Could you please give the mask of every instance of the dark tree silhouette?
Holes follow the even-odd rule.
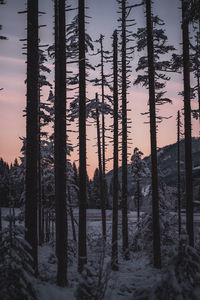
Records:
[[[180,115],[180,111],[178,111],[177,116],[177,199],[178,217],[178,225],[179,237],[181,234],[181,198],[180,181],[180,130],[181,126]]]
[[[148,69],[149,91],[149,96],[150,118],[150,125],[151,147],[151,153],[152,175],[152,205],[153,227],[153,250],[154,266],[160,269],[161,265],[161,261],[160,238],[160,234],[159,211],[158,187],[158,181],[157,158],[157,148],[156,125],[156,121],[155,98],[155,77],[154,56],[153,33],[152,23],[151,4],[151,0],[146,0],[146,14],[147,36],[147,42],[148,64]]]
[[[38,258],[37,247],[37,173],[38,129],[38,76],[39,72],[38,57],[38,0],[34,1],[28,0],[27,5],[27,92],[26,96],[27,100],[26,115],[26,168],[25,191],[26,195],[25,206],[25,228],[26,226],[25,238],[31,246],[31,256],[33,257],[34,265],[35,272],[37,273]]]
[[[102,169],[102,157],[101,146],[100,127],[99,116],[98,99],[98,95],[96,92],[96,113],[97,131],[97,136],[98,154],[98,159],[99,175],[100,193],[101,208],[102,220],[102,235],[104,239],[105,241],[106,239],[106,217],[105,200],[104,185],[104,181]]]
[[[2,218],[1,205],[2,205],[0,201],[0,232],[2,228]],[[0,40],[3,40],[8,39],[4,36],[1,36],[0,34]],[[5,4],[4,0],[0,0],[0,5],[3,4]],[[0,31],[2,29],[2,25],[0,23]],[[0,88],[0,92],[2,89],[3,88]]]
[[[65,0],[55,0],[55,191],[56,213],[56,253],[58,261],[57,274],[57,282],[59,286],[65,286],[67,283],[67,221],[66,198],[66,57],[65,14]]]
[[[183,53],[183,69],[184,91],[184,119],[185,141],[185,175],[186,197],[186,226],[187,232],[189,236],[189,243],[192,247],[194,244],[194,240],[193,219],[193,195],[192,172],[192,155],[191,132],[191,117],[190,94],[190,67],[189,44],[189,20],[187,15],[188,11],[189,3],[188,1],[182,1],[182,31]]]
[[[80,197],[79,202],[79,228],[78,251],[78,271],[82,272],[84,266],[87,262],[86,234],[86,204],[87,200],[86,189],[86,177],[87,173],[86,172],[86,79],[85,68],[86,64],[85,59],[85,0],[79,0],[78,13],[78,21],[79,43],[79,193]]]
[[[113,164],[113,207],[112,228],[112,269],[114,270],[118,270],[118,133],[118,79],[118,42],[117,31],[115,30],[113,34],[113,93],[114,113],[113,111],[114,117],[114,135]]]
[[[127,13],[126,8],[126,0],[122,0],[122,47],[121,51],[122,57],[122,230],[123,248],[124,256],[127,260],[129,258],[128,251],[128,228],[127,205],[127,63],[126,58],[127,54],[126,47],[127,49],[126,42],[127,44],[126,27],[126,17]]]

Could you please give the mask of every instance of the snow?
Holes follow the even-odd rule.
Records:
[[[128,300],[134,299],[134,292],[139,290],[151,288],[161,281],[163,271],[153,268],[148,258],[144,252],[130,252],[130,260],[126,261],[122,259],[121,222],[121,211],[119,211],[119,271],[110,271],[109,278],[105,295],[103,299],[108,300]],[[54,243],[45,244],[38,247],[39,265],[39,277],[34,285],[37,293],[37,300],[76,300],[75,293],[80,277],[77,271],[77,255],[74,256],[70,262],[68,268],[68,286],[64,288],[58,287],[56,283],[57,262],[55,254],[55,240]],[[88,259],[92,261],[97,261],[100,254],[98,248],[101,242],[101,211],[97,209],[88,209],[87,212]],[[106,253],[105,262],[108,263],[110,262],[112,225],[112,210],[106,210],[107,222],[107,240],[108,248]],[[134,210],[128,213],[130,236],[135,230],[137,214]],[[194,214],[194,222],[197,227],[200,221],[200,214]],[[9,211],[8,209],[3,209],[3,216],[5,217]],[[74,209],[74,214],[75,218],[78,218],[78,209]],[[71,226],[69,220],[69,238],[71,238]],[[182,212],[182,221],[185,222],[185,214]],[[20,210],[16,209],[16,214],[20,213]],[[6,223],[4,220],[4,226]]]

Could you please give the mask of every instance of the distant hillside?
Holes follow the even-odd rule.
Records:
[[[173,188],[176,187],[177,181],[177,143],[169,145],[159,149],[158,152],[158,160],[159,176],[168,186]],[[200,138],[193,138],[192,141],[193,165],[194,190],[194,198],[199,200],[200,190]],[[180,141],[181,173],[181,186],[184,191],[184,140]],[[134,195],[134,186],[135,184],[133,178],[132,179],[129,173],[128,178],[128,187],[130,195]],[[151,180],[147,178],[142,182],[143,186],[143,193],[151,183]],[[106,177],[109,185],[113,175],[113,170],[107,173]],[[143,158],[151,169],[151,163],[150,156]],[[121,166],[119,169],[119,178],[121,184]]]

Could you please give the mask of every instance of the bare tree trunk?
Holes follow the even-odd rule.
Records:
[[[112,227],[112,269],[114,270],[118,270],[118,42],[117,31],[114,31],[113,36],[113,75],[114,79],[113,84],[113,89],[114,111],[114,151],[113,155],[114,159],[113,164],[114,162],[113,169],[113,206]]]
[[[76,234],[75,226],[74,221],[73,211],[71,199],[70,188],[68,185],[68,193],[69,209],[71,219],[71,223],[73,236],[73,240],[76,241],[77,241]]]
[[[190,69],[189,46],[189,22],[187,19],[188,1],[182,1],[182,28],[183,50],[183,66],[184,88],[184,116],[185,138],[185,175],[186,197],[186,227],[189,238],[189,243],[192,247],[194,245],[194,241],[193,218],[193,195],[192,172],[192,153],[191,130],[191,117],[190,94]]]
[[[138,179],[137,182],[137,219],[139,223],[140,215],[140,183]]]
[[[128,228],[127,205],[127,83],[126,56],[126,39],[127,41],[126,34],[126,0],[122,0],[122,52],[121,50],[122,56],[122,233],[123,251],[124,257],[125,259],[129,259],[128,242]]]
[[[0,205],[0,233],[2,230],[2,209]],[[1,239],[1,235],[0,237]]]
[[[181,198],[180,181],[180,111],[178,111],[177,116],[177,195],[178,213],[178,221],[179,237],[181,234]]]
[[[104,107],[104,84],[105,80],[104,71],[104,64],[103,47],[103,38],[102,34],[100,39],[101,55],[101,86],[102,100],[102,104],[103,108],[102,111],[102,171],[104,179],[105,180],[105,161],[105,124]]]
[[[56,214],[56,253],[58,261],[57,272],[57,284],[60,286],[66,286],[67,282],[67,220],[66,197],[66,36],[65,27],[66,29],[65,12],[65,0],[55,0],[55,192]]]
[[[104,184],[104,180],[102,172],[102,163],[101,152],[101,148],[100,129],[99,117],[98,102],[98,95],[96,92],[96,101],[97,105],[96,112],[97,130],[97,138],[98,152],[98,156],[99,174],[100,192],[101,206],[102,224],[102,235],[104,239],[105,241],[106,239],[106,216],[105,201]]]
[[[82,272],[84,266],[87,262],[86,232],[86,205],[87,201],[86,188],[86,179],[87,175],[86,170],[86,93],[85,70],[85,0],[79,0],[79,9],[78,7],[79,13],[79,46],[79,193],[80,197],[79,202],[79,231],[78,254],[78,271]]]
[[[151,0],[146,0],[146,11],[147,33],[147,40],[148,62],[149,89],[149,95],[150,117],[150,124],[151,146],[151,153],[152,175],[152,206],[153,228],[153,253],[154,265],[157,269],[161,267],[161,261],[160,238],[160,232],[159,213],[159,209],[158,186],[158,181],[157,158],[157,148],[156,125],[156,121],[155,98],[155,78],[154,57],[153,34],[151,8]]]
[[[41,190],[41,140],[40,133],[41,135],[40,128],[40,89],[38,93],[39,94],[38,101],[38,154],[37,152],[38,158],[38,229],[39,245],[42,245],[42,207]]]
[[[26,229],[25,236],[26,241],[30,244],[31,248],[30,252],[33,259],[34,268],[36,275],[38,271],[38,262],[37,239],[37,174],[38,128],[38,77],[39,73],[38,54],[38,0],[32,1],[28,0],[27,5],[27,95],[27,104],[26,111],[27,109],[26,126],[26,169],[25,190],[26,194],[25,207],[25,225]]]
[[[198,101],[199,117],[199,138],[200,136],[200,65],[197,65],[197,74],[198,72],[197,80],[198,96]],[[197,46],[199,50],[200,44],[200,18],[198,22],[199,24],[199,30],[198,34],[199,33]]]

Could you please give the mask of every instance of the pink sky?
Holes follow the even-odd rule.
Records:
[[[1,142],[0,147],[0,156],[6,161],[10,163],[14,161],[14,159],[20,155],[21,142],[19,138],[20,137],[25,135],[25,119],[22,112],[25,106],[25,87],[24,80],[22,76],[15,78],[9,77],[1,79],[0,84],[4,89],[0,94],[0,103],[1,107],[0,114],[1,129],[0,134],[0,138]],[[128,151],[133,152],[133,148],[137,146],[145,155],[149,155],[150,151],[150,147],[149,124],[144,124],[145,117],[140,114],[146,109],[148,109],[147,102],[148,95],[146,90],[139,87],[134,87],[130,89],[129,102],[129,107],[132,111],[128,113],[132,121],[131,133],[129,135],[132,141],[131,149]],[[171,81],[168,85],[169,95],[173,100],[173,104],[164,105],[161,110],[161,114],[167,116],[172,115],[172,118],[168,120],[164,120],[159,126],[158,135],[158,147],[160,147],[176,142],[176,118],[177,110],[180,110],[184,106],[180,96],[177,96],[177,92],[181,89],[181,84],[174,81]],[[97,166],[97,147],[94,147],[96,139],[96,127],[94,126],[88,128],[87,133],[90,140],[87,145],[88,167],[88,173],[90,178],[93,176],[94,170]],[[193,136],[198,136],[198,121],[193,120]],[[11,59],[12,64],[20,64],[20,68],[24,68],[24,64],[23,60],[15,60]],[[89,86],[88,89],[88,93],[92,98],[95,91],[93,87]],[[108,148],[107,157],[112,157],[112,147],[111,144]],[[72,161],[78,158],[77,155],[77,151],[75,150],[71,157]],[[112,160],[107,165],[107,170],[112,169]],[[73,143],[76,143],[76,135],[71,137]],[[107,121],[111,122],[106,116]]]
[[[21,142],[19,137],[25,136],[25,118],[22,117],[26,103],[25,94],[25,86],[24,82],[26,75],[26,71],[25,56],[21,55],[22,44],[19,39],[24,38],[26,23],[25,15],[20,15],[16,12],[24,9],[24,0],[8,1],[6,5],[1,7],[0,14],[1,23],[3,24],[3,33],[10,38],[6,41],[0,41],[0,87],[5,88],[0,93],[0,156],[6,161],[10,163],[20,155]],[[129,136],[132,141],[130,152],[133,152],[133,148],[137,146],[145,155],[149,155],[150,149],[149,124],[144,124],[145,118],[141,113],[148,109],[147,104],[148,95],[145,88],[131,86],[129,98],[129,107],[131,111],[129,115],[132,121],[132,125],[131,132]],[[88,25],[88,29],[94,40],[98,38],[100,33],[105,34],[105,47],[110,47],[111,43],[110,37],[116,25],[116,14],[117,6],[115,0],[109,1],[88,0],[89,14],[93,17]],[[182,97],[178,96],[178,92],[182,90],[182,76],[178,75],[173,75],[173,79],[168,83],[167,90],[167,96],[173,100],[173,105],[164,105],[161,110],[161,115],[167,116],[172,115],[171,119],[163,121],[159,126],[158,135],[158,147],[176,142],[176,119],[177,111],[183,107]],[[155,12],[166,21],[166,28],[170,44],[174,44],[181,54],[181,42],[180,19],[179,0],[154,0],[154,6]],[[48,26],[41,29],[40,36],[43,44],[52,43],[53,13],[53,1],[50,6],[48,0],[40,1],[41,10],[48,13],[40,18],[41,24],[48,24]],[[94,147],[96,136],[96,127],[88,127],[88,137],[90,140],[87,145],[88,163],[88,174],[92,178],[94,170],[97,166],[97,160],[96,147]],[[140,27],[145,25],[143,7],[134,14]],[[197,136],[199,131],[199,125],[198,121],[193,120],[193,136]],[[88,86],[88,95],[94,97],[96,91],[94,87]],[[110,145],[108,149],[107,157],[112,157],[112,147]],[[107,164],[107,170],[112,169],[112,160]],[[77,150],[72,155],[72,161],[77,158]],[[136,76],[134,72],[135,60],[133,62],[133,76]],[[74,143],[76,143],[76,135],[72,137]],[[102,14],[104,17],[104,22],[102,22]],[[192,106],[198,106],[195,102]]]

